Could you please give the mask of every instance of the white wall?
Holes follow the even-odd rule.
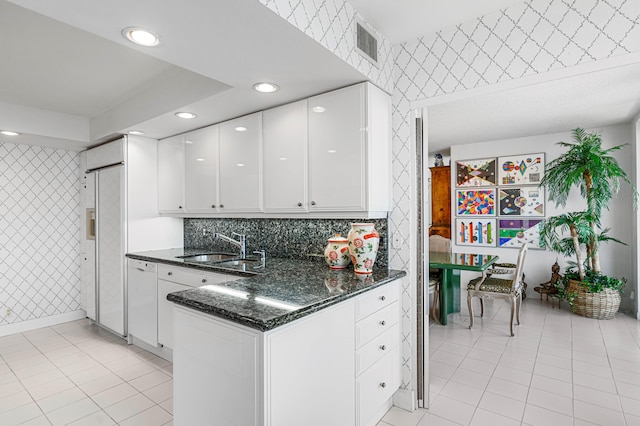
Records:
[[[79,156],[77,152],[33,146],[0,143],[0,334],[17,324],[79,311]]]
[[[628,299],[631,290],[637,287],[636,278],[633,271],[633,244],[631,232],[633,228],[633,212],[630,186],[623,184],[619,195],[613,201],[609,211],[603,213],[603,226],[611,228],[610,235],[629,244],[628,246],[612,243],[601,246],[600,253],[603,273],[619,277],[627,277],[628,284],[622,309],[633,310]],[[567,131],[562,133],[546,134],[528,137],[454,146],[451,149],[451,159],[454,170],[456,161],[465,159],[484,158],[531,153],[544,152],[547,164],[566,150],[556,144],[560,141],[572,142],[571,132]],[[549,280],[551,273],[551,267],[557,257],[563,271],[566,265],[566,259],[555,253],[543,250],[529,250],[525,266],[526,281],[528,285],[528,296],[539,297],[532,289],[539,283]],[[604,148],[627,143],[634,144],[631,124],[619,125],[586,130],[601,133]],[[452,250],[460,252],[473,252],[498,254],[501,261],[515,262],[518,250],[505,248],[484,248],[454,245]],[[547,202],[545,213],[546,217],[559,214],[563,211],[573,211],[584,210],[586,204],[575,190],[568,200],[566,210]],[[628,146],[614,154],[620,164],[630,176],[633,169],[632,147]],[[452,173],[452,224],[455,220],[455,173]],[[470,273],[463,275],[463,279],[471,277]]]

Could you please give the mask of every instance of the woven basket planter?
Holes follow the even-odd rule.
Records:
[[[579,285],[580,282],[575,280],[569,280],[569,285],[567,289],[567,293],[575,293],[576,295],[574,299],[572,309],[574,313],[588,318],[603,319],[612,319],[619,309],[621,298],[619,291],[606,288],[602,291],[597,293],[588,292],[587,288]]]

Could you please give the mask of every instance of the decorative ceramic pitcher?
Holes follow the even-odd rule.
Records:
[[[325,249],[324,254],[325,260],[331,269],[345,269],[351,260],[348,251],[348,240],[339,234],[335,234],[335,236],[328,239],[328,243]]]
[[[357,274],[371,274],[373,265],[376,259],[379,243],[379,236],[372,223],[352,223],[348,236],[348,244],[351,260],[354,266],[354,272]]]

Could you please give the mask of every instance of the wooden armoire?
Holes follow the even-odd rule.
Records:
[[[451,187],[450,166],[441,166],[439,167],[431,167],[431,203],[432,225],[429,230],[429,235],[440,235],[446,238],[451,238]]]

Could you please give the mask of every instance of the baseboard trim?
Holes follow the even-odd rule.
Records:
[[[153,346],[141,340],[130,334],[129,333],[128,339],[128,343],[139,347],[147,351],[168,361],[173,362],[173,350],[163,347],[159,347]]]
[[[81,319],[86,318],[86,311],[81,310],[30,320],[0,326],[0,337],[7,336],[13,334],[20,333],[36,329],[60,324]]]
[[[415,392],[416,391],[400,389],[396,391],[393,397],[393,401],[394,405],[405,410],[410,411],[415,411],[417,407],[416,404],[417,402]]]

